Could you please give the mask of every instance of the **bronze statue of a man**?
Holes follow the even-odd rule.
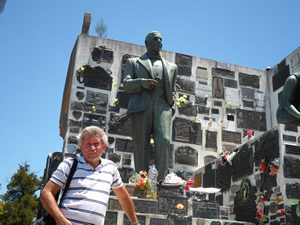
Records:
[[[291,75],[290,75],[285,82],[278,109],[276,115],[278,123],[286,124],[290,124],[298,126],[300,126],[300,100],[299,96],[300,92],[300,73],[295,73]]]
[[[155,31],[150,33],[146,36],[145,43],[148,52],[138,58],[131,58],[127,60],[125,67],[125,77],[123,82],[123,86],[126,93],[130,94],[130,98],[128,106],[128,113],[131,114],[132,126],[132,133],[134,153],[135,169],[137,171],[144,170],[148,171],[149,167],[149,151],[151,135],[152,135],[155,143],[155,163],[159,174],[158,179],[164,179],[168,172],[168,167],[170,143],[170,137],[171,119],[175,111],[175,107],[174,103],[176,98],[175,85],[177,73],[177,66],[163,59],[161,54],[162,44],[162,38],[159,32]]]

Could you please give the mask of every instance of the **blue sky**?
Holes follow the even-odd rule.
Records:
[[[6,185],[10,178],[17,170],[20,163],[27,162],[31,165],[31,170],[42,177],[48,152],[62,151],[63,141],[59,134],[59,117],[63,91],[70,55],[77,36],[80,34],[85,11],[92,14],[92,22],[90,28],[90,35],[96,36],[94,29],[96,22],[103,18],[105,23],[108,27],[107,38],[132,43],[143,45],[145,35],[150,31],[157,30],[161,32],[163,37],[163,49],[190,55],[264,70],[268,66],[273,67],[299,46],[300,38],[299,19],[300,0],[185,0],[153,0],[149,1],[141,0],[118,1],[114,0],[107,1],[95,0],[59,0],[45,1],[37,0],[19,1],[7,0],[3,11],[0,15],[0,68],[1,86],[0,90],[1,102],[0,120],[2,125],[0,131],[1,149],[0,166],[0,194],[6,193]]]

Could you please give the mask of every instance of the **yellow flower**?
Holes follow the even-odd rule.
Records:
[[[114,88],[117,87],[117,83],[113,82],[112,85]]]
[[[183,210],[184,206],[182,203],[178,203],[176,206],[176,208],[181,210],[182,208]]]

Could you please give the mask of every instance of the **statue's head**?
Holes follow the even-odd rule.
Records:
[[[150,51],[156,54],[157,54],[161,51],[162,47],[162,38],[160,32],[156,31],[149,32],[145,39],[145,45],[148,51]]]

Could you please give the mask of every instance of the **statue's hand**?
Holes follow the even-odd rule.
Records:
[[[142,83],[143,88],[150,90],[151,90],[156,87],[157,83],[157,81],[153,79],[144,79],[143,78]]]

